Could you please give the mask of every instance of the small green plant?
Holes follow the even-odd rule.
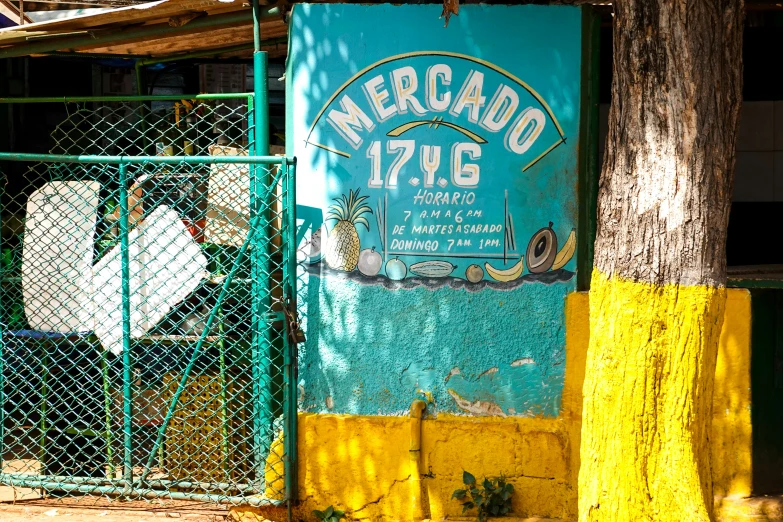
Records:
[[[475,476],[464,470],[462,479],[467,489],[456,489],[451,497],[462,501],[463,513],[477,507],[479,522],[485,522],[488,516],[506,516],[511,511],[512,495],[514,488],[512,484],[506,482],[502,475],[493,479],[485,478],[481,488],[477,486]]]
[[[345,517],[345,513],[343,511],[335,510],[331,505],[323,511],[315,510],[314,509],[313,513],[320,521],[327,522],[338,522]]]

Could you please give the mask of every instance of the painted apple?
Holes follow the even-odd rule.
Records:
[[[370,276],[376,276],[380,271],[382,267],[382,258],[381,254],[375,251],[375,246],[370,249],[365,249],[360,252],[358,264],[358,269],[363,275]]]
[[[308,243],[309,248],[307,253],[308,259],[308,263],[313,264],[320,262],[323,256],[328,239],[328,230],[325,224],[320,227],[320,228],[313,232]]]
[[[388,261],[386,265],[386,274],[389,279],[397,281],[404,279],[407,273],[407,268],[404,262],[398,259],[399,258],[395,258]]]

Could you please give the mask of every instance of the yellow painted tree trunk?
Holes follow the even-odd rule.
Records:
[[[711,501],[708,436],[713,375],[725,301],[725,290],[706,286],[657,285],[608,278],[596,270],[593,278],[590,299],[591,338],[586,373],[579,497],[581,520],[612,521],[708,521]]]
[[[586,368],[579,482],[579,522],[596,521],[630,522],[642,521],[705,522],[712,520],[712,494],[709,444],[712,390],[717,349],[725,303],[725,241],[731,195],[741,87],[742,0],[617,0],[614,4],[614,71],[608,136],[599,190],[598,228],[590,296],[590,341]]]

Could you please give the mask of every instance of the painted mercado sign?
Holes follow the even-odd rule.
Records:
[[[304,294],[309,340],[302,358],[318,363],[322,370],[309,393],[305,383],[305,408],[351,412],[393,412],[419,393],[441,399],[440,408],[480,413],[556,413],[562,386],[563,341],[563,295],[574,288],[581,12],[576,8],[468,6],[445,29],[436,6],[301,5],[294,10],[289,76],[292,109],[289,139],[299,162],[298,211],[306,231],[300,250],[304,268],[319,292]],[[357,369],[368,366],[367,350],[378,366],[354,378],[365,379],[378,372],[378,380],[342,405],[337,402],[341,388],[357,386],[348,379],[338,384],[323,356],[342,349],[341,360]],[[396,379],[409,385],[387,387],[380,372],[393,359],[406,367]],[[418,345],[418,351],[386,344],[379,328]],[[493,330],[507,322],[517,323],[490,336],[474,334],[471,329]],[[420,334],[426,324],[440,334],[423,343]],[[476,367],[475,349],[496,357]],[[356,336],[343,338],[344,321],[350,317]],[[450,357],[431,357],[448,347]],[[434,293],[439,297],[434,307],[427,307]],[[533,334],[538,348],[526,346]],[[551,327],[543,331],[537,319]]]

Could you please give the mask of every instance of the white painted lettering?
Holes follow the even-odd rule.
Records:
[[[339,104],[343,112],[333,109],[328,113],[327,120],[335,129],[354,149],[358,149],[363,140],[356,131],[364,129],[370,131],[375,127],[375,123],[362,111],[348,95],[344,95],[340,100]]]
[[[458,117],[467,106],[469,108],[468,119],[473,123],[477,123],[479,119],[480,108],[485,104],[486,99],[482,94],[484,74],[475,70],[471,70],[459,92],[453,106],[450,110],[450,114]]]
[[[408,105],[416,115],[424,115],[427,111],[415,97],[414,94],[418,88],[418,81],[416,72],[413,67],[409,66],[404,67],[393,70],[391,74],[397,107],[400,114],[404,114],[408,112]]]
[[[482,117],[480,124],[482,127],[492,132],[497,132],[503,129],[510,121],[519,104],[519,97],[517,93],[508,86],[501,84],[491,100],[488,108]]]
[[[523,154],[531,147],[541,133],[545,125],[546,120],[542,110],[535,108],[529,107],[521,112],[514,124],[507,133],[505,141],[506,149],[517,154]]]
[[[368,185],[371,188],[381,188],[383,185],[383,181],[381,173],[381,146],[379,141],[372,141],[366,152],[366,157],[371,160],[371,176]]]
[[[452,147],[452,167],[451,178],[454,185],[460,187],[477,187],[480,176],[480,169],[478,164],[474,163],[463,163],[463,154],[466,154],[470,160],[478,160],[481,156],[481,147],[476,143],[455,143]]]
[[[436,146],[422,145],[420,155],[420,165],[421,169],[424,174],[424,187],[433,187],[435,182],[435,174],[440,165],[441,151],[441,146]]]
[[[410,159],[413,155],[415,150],[415,140],[389,140],[387,143],[387,152],[391,154],[399,150],[399,153],[390,167],[387,176],[387,187],[392,188],[397,186],[399,173],[402,168]]]
[[[427,88],[426,102],[429,109],[434,112],[442,112],[447,110],[451,100],[451,93],[448,89],[440,96],[438,92],[438,82],[439,78],[443,86],[447,87],[451,84],[452,72],[450,66],[443,64],[436,64],[429,67],[426,74]]]
[[[363,84],[363,89],[368,100],[375,114],[378,121],[383,121],[396,114],[397,114],[397,107],[393,104],[387,107],[383,105],[389,98],[389,93],[384,87],[382,75],[379,75],[372,78]]]

